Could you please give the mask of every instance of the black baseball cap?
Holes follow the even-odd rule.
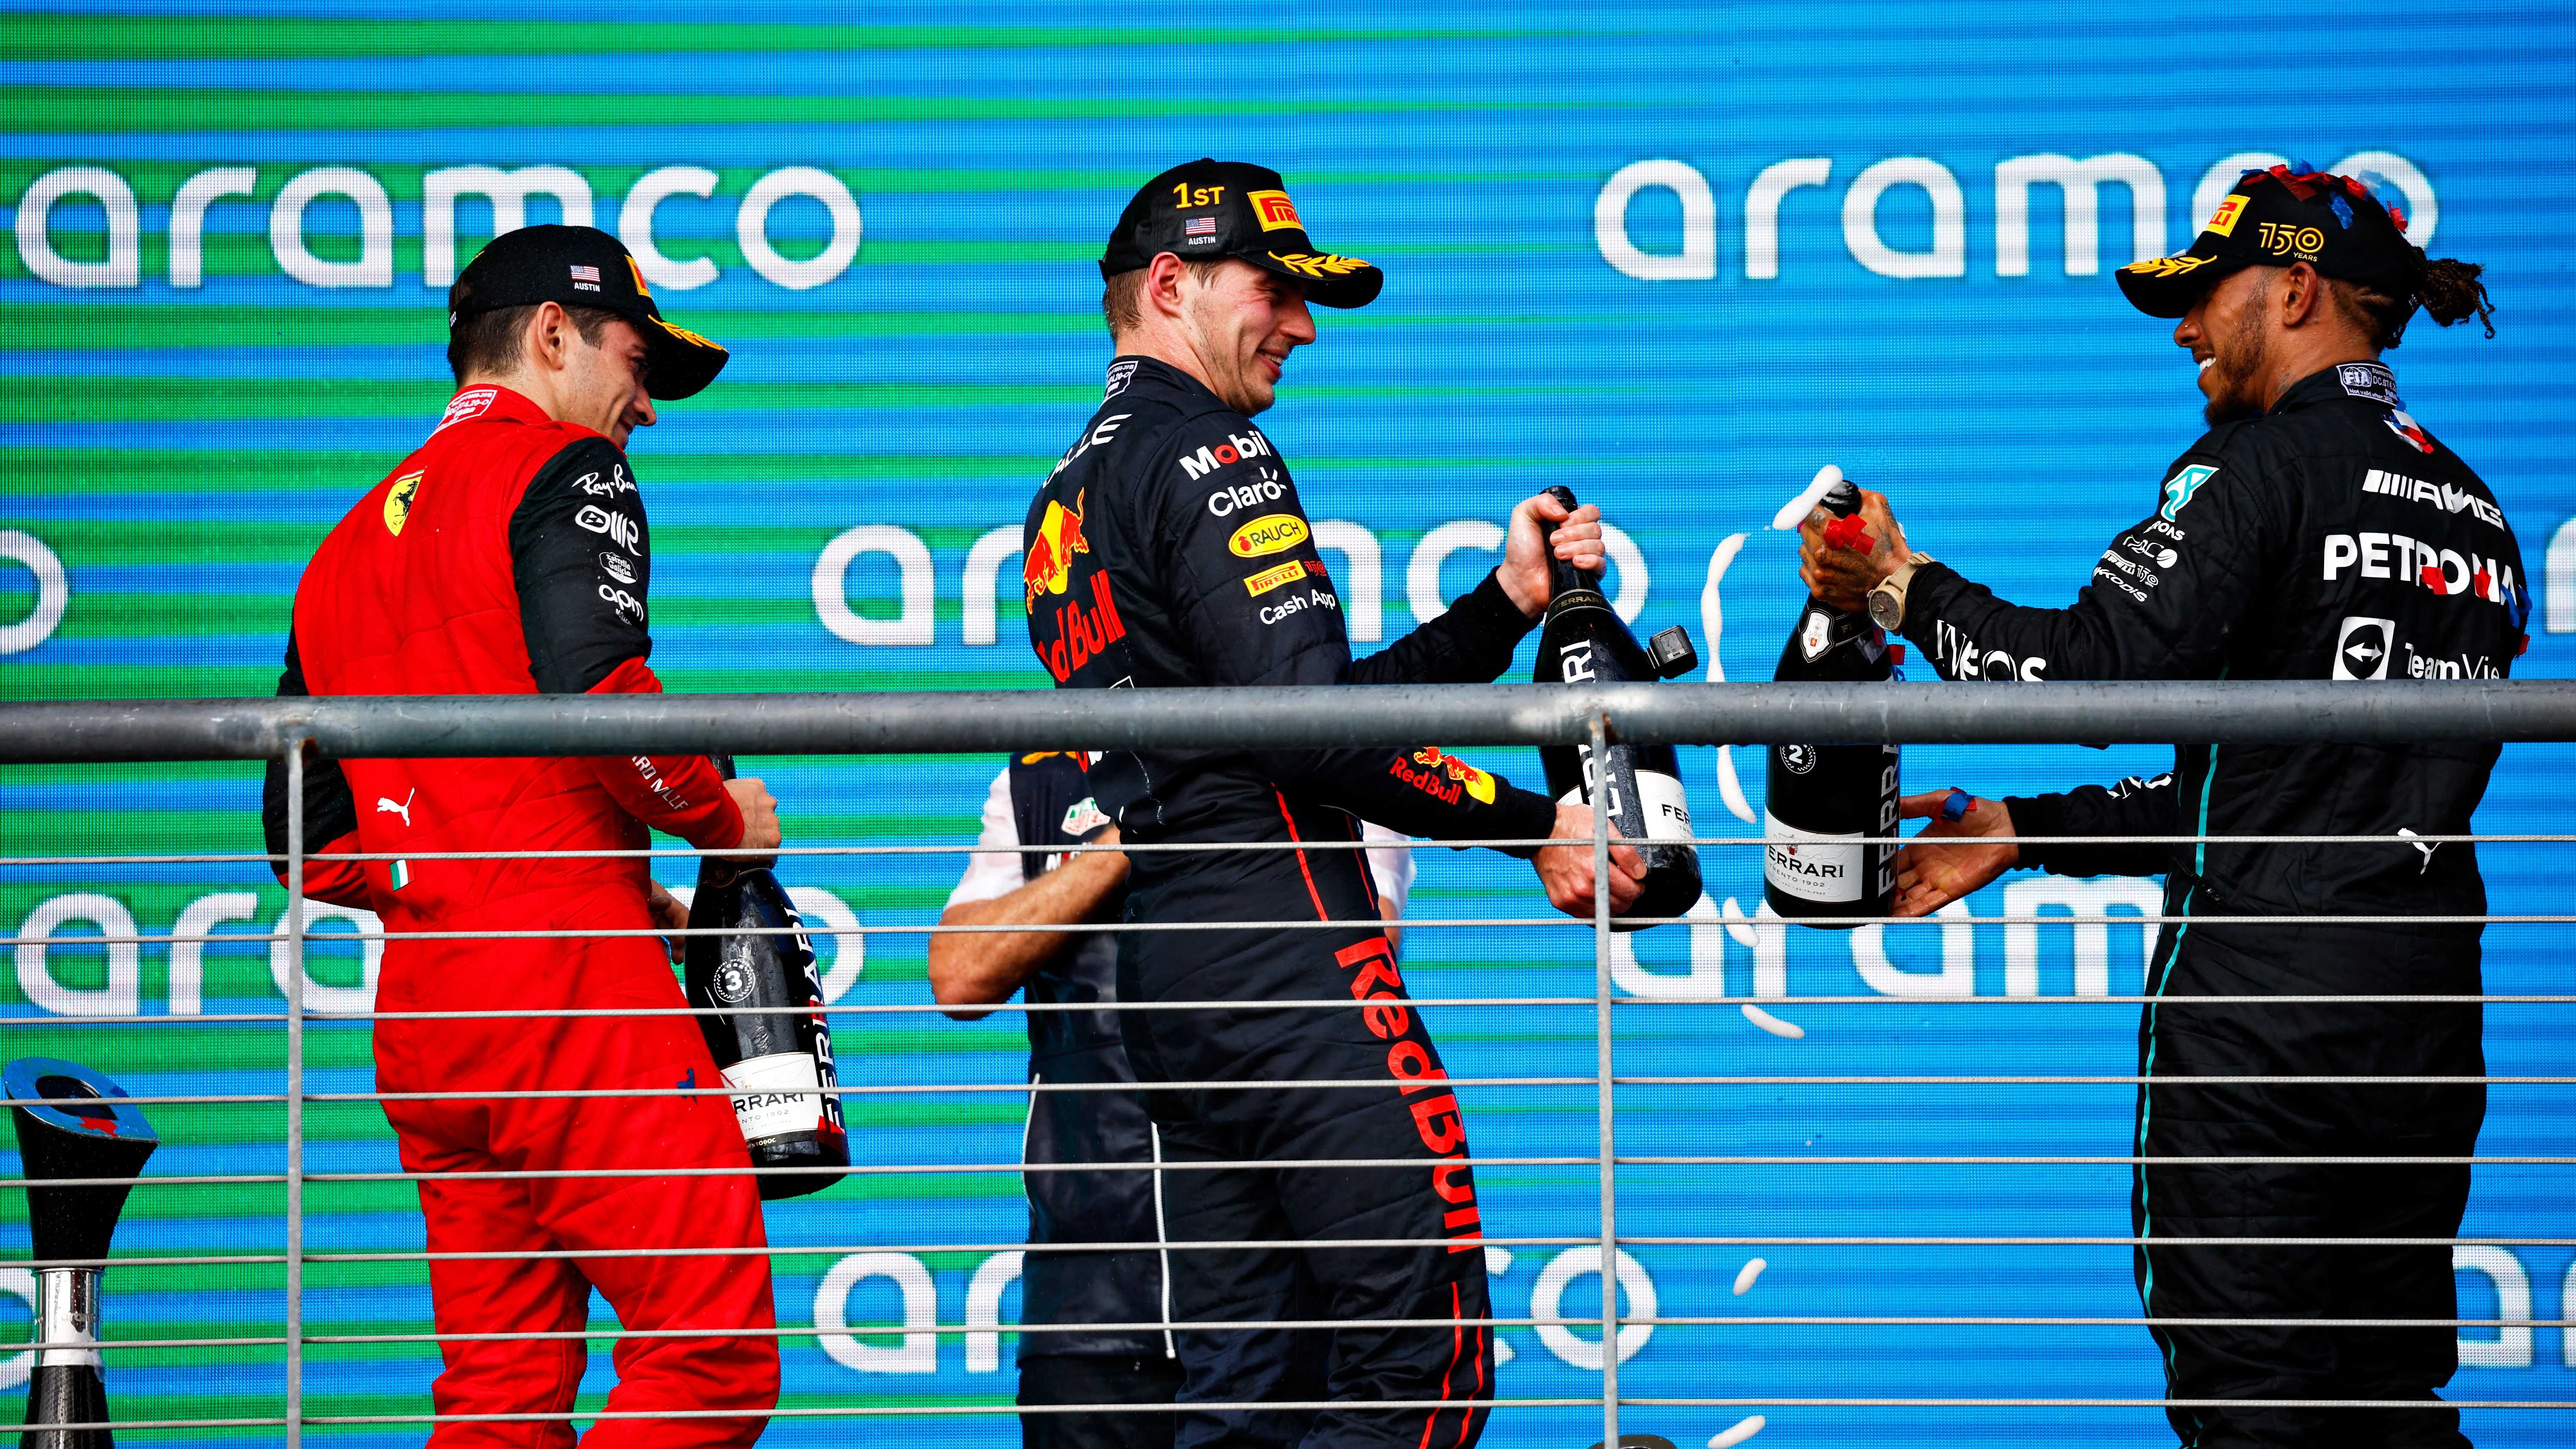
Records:
[[[2399,298],[2415,293],[2425,254],[2404,238],[2405,198],[2394,185],[2369,172],[2353,178],[2315,171],[2295,162],[2244,173],[2189,248],[2175,255],[2141,261],[2118,269],[2117,280],[2128,300],[2142,312],[2160,318],[2182,318],[2214,282],[2250,265],[2285,266],[2304,260],[2322,275],[2365,284]]]
[[[589,307],[619,314],[635,326],[647,347],[647,391],[658,400],[686,399],[709,385],[729,360],[727,348],[664,320],[630,253],[616,237],[595,227],[548,224],[526,227],[500,235],[482,249],[449,289],[449,327],[468,315],[553,301],[566,307]]]
[[[1303,283],[1307,299],[1319,305],[1345,309],[1365,306],[1379,295],[1384,279],[1381,269],[1361,259],[1323,252],[1313,244],[1279,173],[1259,166],[1204,158],[1169,169],[1144,185],[1122,211],[1099,266],[1104,279],[1148,266],[1156,255],[1169,252],[1190,261],[1234,257]]]

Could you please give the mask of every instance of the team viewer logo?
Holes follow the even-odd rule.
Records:
[[[2395,623],[2390,619],[2348,615],[2341,622],[2331,678],[2335,680],[2383,680],[2387,677]]]
[[[1288,230],[1303,230],[1302,221],[1292,201],[1284,191],[1268,190],[1257,190],[1247,193],[1263,231]]]

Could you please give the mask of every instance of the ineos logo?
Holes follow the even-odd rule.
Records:
[[[1803,744],[1778,745],[1777,751],[1780,764],[1790,774],[1803,776],[1814,770],[1818,757],[1816,747]]]

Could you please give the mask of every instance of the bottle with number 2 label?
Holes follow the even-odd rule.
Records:
[[[1891,912],[1894,894],[1900,751],[1897,745],[1826,745],[1780,742],[1769,747],[1764,825],[1765,895],[1773,910],[1786,919],[1821,928],[1844,929]],[[1780,682],[1882,682],[1892,678],[1902,645],[1891,646],[1865,610],[1840,611],[1810,595],[1774,672]],[[1851,519],[1862,503],[1857,486],[1845,480],[1823,495],[1816,508],[1829,521]]]

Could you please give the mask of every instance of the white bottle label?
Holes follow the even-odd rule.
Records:
[[[1822,835],[1787,826],[1765,811],[1764,819],[1766,880],[1770,885],[1801,899],[1827,903],[1858,902],[1862,897],[1865,849],[1861,833]]]
[[[727,1087],[750,1094],[732,1097],[734,1110],[747,1143],[788,1134],[815,1132],[821,1114],[820,1081],[814,1056],[805,1052],[788,1052],[748,1059],[722,1070]]]
[[[1649,838],[1685,840],[1692,838],[1694,832],[1684,790],[1680,781],[1657,770],[1640,769],[1634,773]]]

